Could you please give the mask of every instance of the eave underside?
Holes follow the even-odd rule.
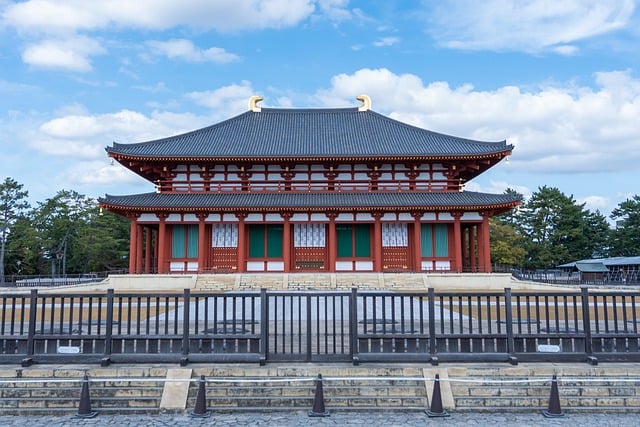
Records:
[[[415,212],[443,211],[476,212],[489,212],[493,215],[508,211],[518,206],[520,202],[509,195],[504,195],[468,192],[436,193],[350,193],[328,194],[288,194],[284,193],[270,194],[221,194],[217,193],[205,194],[164,194],[150,193],[126,196],[107,196],[100,200],[100,206],[112,212],[124,215],[147,212],[184,212],[203,213],[226,212],[386,212],[394,211]]]
[[[506,150],[495,153],[478,155],[442,155],[420,156],[363,156],[313,157],[160,157],[148,157],[124,155],[116,153],[109,153],[109,155],[131,171],[151,182],[163,179],[167,169],[170,170],[179,164],[197,165],[205,170],[212,165],[221,164],[230,164],[244,166],[249,170],[251,165],[260,164],[268,165],[323,164],[328,165],[361,163],[368,164],[402,163],[409,164],[442,163],[446,165],[456,165],[457,169],[456,175],[466,181],[470,181],[492,167],[511,154],[511,150]]]

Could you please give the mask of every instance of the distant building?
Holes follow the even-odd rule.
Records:
[[[603,280],[602,281],[621,283],[640,283],[640,257],[615,257],[609,258],[587,259],[559,265],[558,268],[567,271],[576,271],[580,272],[580,280],[584,282]]]
[[[516,207],[520,202],[511,195],[463,191],[465,184],[511,154],[512,146],[504,142],[484,142],[440,134],[403,123],[371,111],[369,97],[360,96],[360,107],[332,109],[284,109],[260,108],[259,97],[250,98],[249,111],[219,123],[181,135],[135,144],[114,144],[106,149],[110,157],[155,185],[155,192],[121,196],[107,195],[99,200],[101,207],[131,219],[129,273],[212,272],[491,272],[488,218]]]

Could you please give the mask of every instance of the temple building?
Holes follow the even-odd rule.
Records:
[[[369,97],[359,95],[360,107],[329,109],[291,109],[261,108],[261,97],[250,97],[248,111],[212,126],[175,136],[134,144],[114,144],[105,149],[110,157],[156,186],[153,192],[130,195],[107,195],[99,200],[100,207],[130,219],[130,274],[186,272],[205,273],[286,272],[490,272],[489,218],[518,206],[519,202],[513,196],[465,191],[463,185],[510,155],[513,147],[505,142],[485,142],[451,136],[415,127],[374,112]]]

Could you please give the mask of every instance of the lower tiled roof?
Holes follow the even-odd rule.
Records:
[[[325,210],[331,207],[341,210],[386,210],[396,208],[412,210],[473,210],[481,208],[488,209],[508,210],[518,205],[520,201],[508,194],[495,194],[464,191],[466,192],[437,192],[373,193],[199,193],[195,194],[179,193],[148,193],[119,196],[107,195],[98,201],[108,209],[147,212],[159,210],[180,211],[223,211],[236,210],[259,211],[276,211],[284,209],[291,211]]]

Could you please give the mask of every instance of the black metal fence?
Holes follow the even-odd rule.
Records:
[[[54,276],[42,275],[5,275],[4,282],[0,282],[1,287],[26,287],[33,288],[69,286],[100,282],[106,278],[110,274],[117,274],[123,271],[112,271],[98,272],[75,274],[67,274]]]
[[[30,294],[0,295],[0,363],[51,363],[172,362],[184,364],[191,362],[246,362],[265,363],[274,361],[301,362],[408,362],[431,363],[462,361],[501,361],[513,363],[520,361],[542,361],[557,362],[640,361],[639,292],[597,292],[584,289],[578,292],[499,292],[469,293],[449,292],[399,293],[372,291],[330,292],[277,292],[273,291],[214,293],[120,293],[40,293],[34,289]]]
[[[585,285],[592,286],[636,286],[640,285],[640,269],[636,266],[626,266],[618,267],[610,266],[610,271],[598,275],[588,274],[584,274],[564,269],[544,269],[528,271],[509,269],[504,272],[511,272],[513,276],[520,280],[531,281],[542,283],[575,286]]]

